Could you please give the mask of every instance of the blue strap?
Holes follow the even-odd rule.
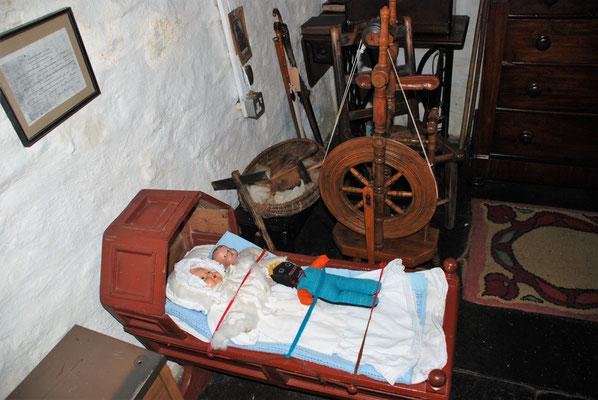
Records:
[[[292,344],[288,352],[283,356],[288,359],[289,359],[296,346],[298,343],[308,321],[310,317],[314,307],[319,297],[320,292],[323,286],[326,276],[325,268],[322,268],[322,273],[320,277],[316,291],[313,295],[313,301],[308,310],[301,324]]]

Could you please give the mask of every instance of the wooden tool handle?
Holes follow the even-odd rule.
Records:
[[[240,174],[238,170],[232,171],[232,178],[235,182],[240,196],[240,200],[244,203],[245,207],[249,212],[254,222],[260,231],[269,251],[275,251],[276,249],[271,238],[268,233],[263,220],[261,216],[257,211],[254,203],[247,188],[241,181]]]

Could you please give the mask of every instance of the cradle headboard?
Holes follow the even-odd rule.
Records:
[[[122,212],[106,230],[103,237],[100,297],[103,306],[119,320],[115,310],[126,310],[147,315],[161,316],[164,312],[165,292],[166,280],[175,263],[183,257],[186,252],[196,245],[214,243],[227,231],[238,232],[234,211],[231,207],[202,192],[194,191],[151,190],[146,189],[139,192]]]

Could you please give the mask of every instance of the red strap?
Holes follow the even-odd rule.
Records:
[[[250,268],[243,280],[239,286],[235,294],[229,303],[223,314],[220,319],[211,337],[216,333],[235,300],[241,288],[250,274],[252,270]],[[265,248],[255,262],[258,263],[264,256],[267,253]],[[211,340],[208,346],[207,350],[208,356],[211,356]]]
[[[372,305],[364,334],[358,356],[353,374],[353,385],[356,389],[356,378],[359,365],[361,360],[368,331],[373,312],[376,303],[380,288],[380,285],[384,269],[388,263],[380,263],[380,268],[381,266],[377,289],[374,298]]]
[[[267,253],[268,252],[264,249],[263,249],[261,254],[260,255],[256,260],[255,262],[258,263],[259,263],[259,262]]]

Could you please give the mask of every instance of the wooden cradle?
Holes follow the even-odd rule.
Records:
[[[134,335],[145,347],[185,366],[181,391],[186,399],[195,399],[210,380],[212,371],[239,376],[288,389],[298,390],[328,397],[366,399],[409,398],[448,399],[450,393],[459,291],[459,279],[456,272],[456,262],[444,262],[448,286],[443,328],[446,336],[448,360],[443,370],[432,370],[427,381],[415,385],[391,384],[359,375],[355,379],[353,374],[305,361],[273,354],[251,351],[230,347],[226,351],[207,354],[207,344],[186,333],[165,313],[165,291],[167,278],[176,263],[194,246],[204,244],[215,244],[225,231],[238,233],[233,208],[201,192],[194,191],[142,190],[105,231],[103,241],[100,292],[101,303],[123,326],[125,331]],[[326,267],[365,270],[374,270],[377,266],[332,259]],[[277,251],[299,265],[309,265],[316,257]]]

